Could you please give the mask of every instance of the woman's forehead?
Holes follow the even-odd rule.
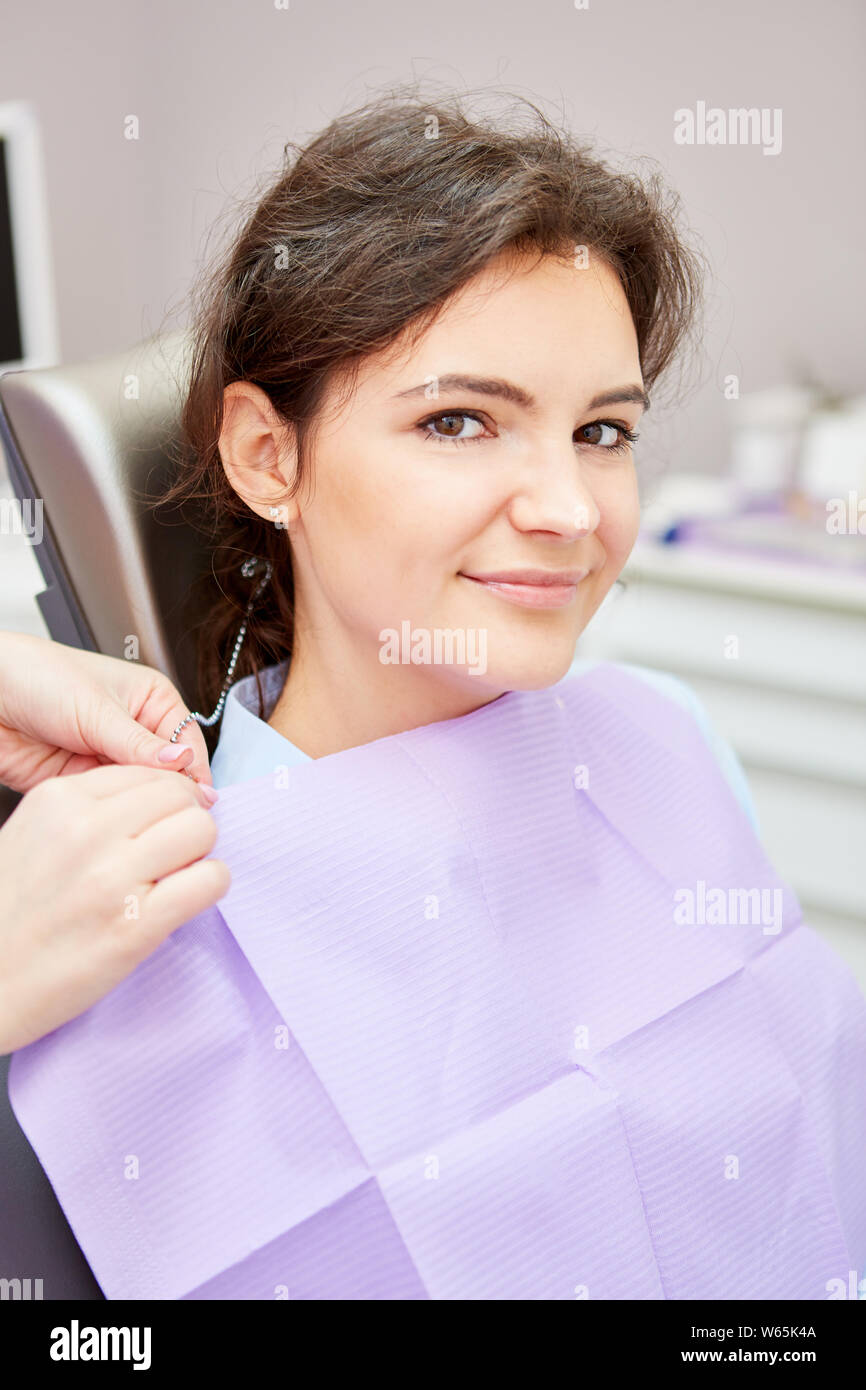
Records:
[[[423,404],[456,385],[467,391],[469,378],[513,382],[512,403],[529,408],[534,389],[563,376],[572,391],[584,368],[590,375],[585,388],[594,392],[625,382],[641,382],[637,339],[625,296],[615,273],[603,261],[585,271],[546,258],[551,262],[504,279],[497,268],[483,271],[443,305],[435,321],[414,341],[398,340],[357,363],[352,397],[343,403],[354,410],[404,401]],[[332,400],[348,389],[347,378],[334,378]]]

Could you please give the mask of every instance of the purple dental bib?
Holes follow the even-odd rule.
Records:
[[[694,721],[680,707],[612,664],[542,691],[511,692],[468,715],[411,730],[222,790],[214,813],[233,884],[224,900],[180,927],[117,988],[82,1015],[13,1056],[9,1100],[108,1299],[825,1299],[866,1262],[866,1004],[847,966],[802,919],[794,894],[776,875]]]

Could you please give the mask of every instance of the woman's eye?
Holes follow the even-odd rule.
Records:
[[[595,421],[582,427],[577,433],[584,435],[588,432],[600,432],[601,438],[585,438],[581,441],[593,446],[601,448],[608,452],[625,452],[629,445],[637,441],[638,435],[624,426],[615,422],[605,421]]]
[[[423,421],[419,427],[423,430],[426,437],[441,443],[451,442],[460,444],[470,442],[484,432],[483,422],[476,416],[463,411],[442,412]],[[467,424],[478,427],[474,432],[466,433],[464,428]]]

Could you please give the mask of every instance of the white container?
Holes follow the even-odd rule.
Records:
[[[822,410],[813,415],[806,428],[797,478],[799,490],[809,498],[823,505],[833,497],[845,497],[852,491],[861,497],[866,495],[866,399],[858,397],[837,410]]]
[[[810,387],[784,386],[747,394],[732,402],[731,475],[746,498],[785,495],[796,482],[801,447],[807,422],[818,400],[818,393]]]

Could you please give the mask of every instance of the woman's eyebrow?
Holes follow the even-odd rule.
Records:
[[[460,374],[447,374],[398,393],[391,399],[399,399],[427,395],[430,384],[436,383],[439,391],[462,390],[504,399],[529,411],[538,410],[538,403],[532,394],[516,384],[497,378],[486,378]],[[585,407],[590,410],[605,406],[628,402],[640,404],[647,411],[650,407],[650,397],[640,385],[628,385],[611,389],[597,395]]]

